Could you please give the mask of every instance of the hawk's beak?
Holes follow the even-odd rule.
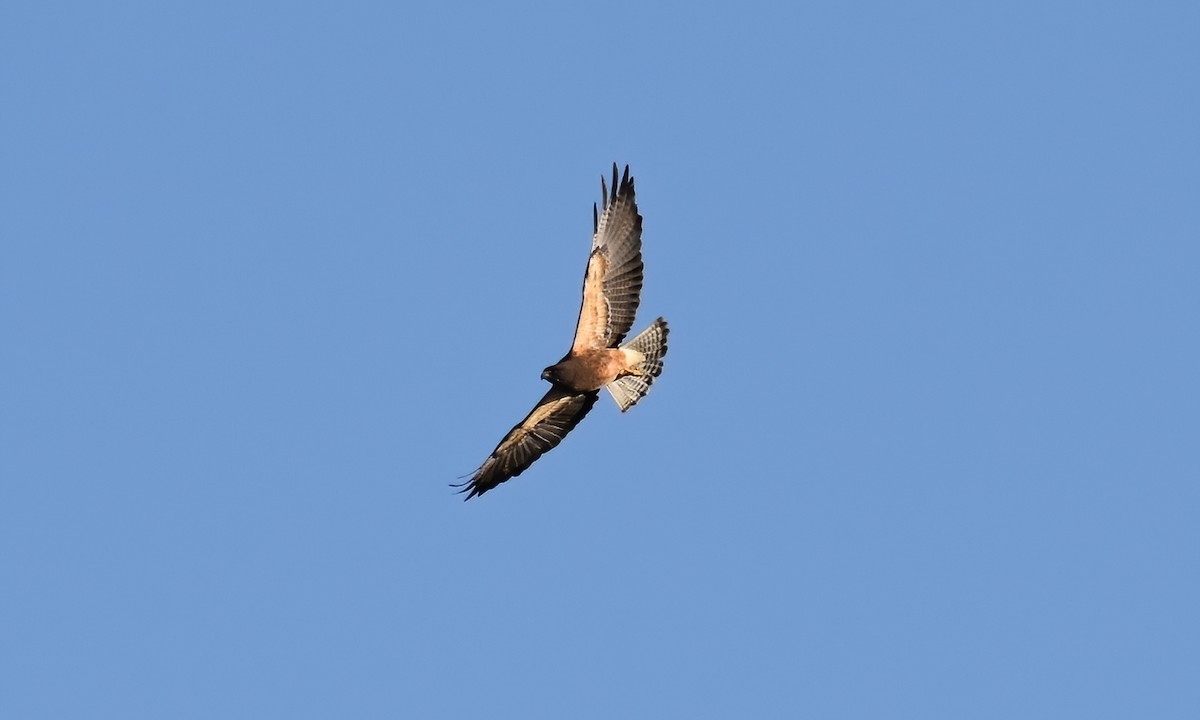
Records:
[[[549,369],[545,369],[541,375],[541,379],[548,381],[553,381],[551,374]]]

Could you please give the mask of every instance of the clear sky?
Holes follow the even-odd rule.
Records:
[[[0,21],[0,718],[1198,718],[1200,704],[1200,6],[1191,2],[885,3],[138,3],[5,2]],[[607,396],[565,442],[517,479],[465,505],[447,485],[473,470],[546,389],[538,374],[570,345],[601,175],[615,162],[631,164],[645,221],[646,284],[637,329],[663,314],[673,328],[665,372],[647,399],[623,416]]]

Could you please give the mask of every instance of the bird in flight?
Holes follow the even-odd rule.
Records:
[[[643,282],[643,263],[641,253],[642,218],[636,204],[634,182],[627,165],[618,183],[618,169],[614,162],[611,193],[601,175],[602,203],[593,207],[594,233],[583,284],[582,304],[571,348],[559,362],[546,368],[540,376],[553,386],[522,421],[512,428],[469,480],[460,486],[469,498],[481,495],[529,468],[539,457],[555,447],[583,419],[597,401],[601,387],[608,390],[623,413],[645,396],[662,369],[667,347],[668,324],[660,317],[627,343],[621,344],[633,324]]]

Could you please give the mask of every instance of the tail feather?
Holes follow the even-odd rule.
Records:
[[[663,358],[667,351],[668,326],[664,319],[660,317],[646,329],[621,347],[625,349],[630,349],[642,354],[643,358],[637,368],[643,375],[626,375],[605,386],[613,397],[623,413],[647,394],[655,379],[661,374],[663,367]]]

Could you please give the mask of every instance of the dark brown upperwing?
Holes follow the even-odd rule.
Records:
[[[491,455],[466,483],[461,491],[468,493],[466,499],[482,494],[513,477],[518,476],[544,454],[559,444],[590,410],[598,398],[598,391],[580,393],[555,384],[523,421],[517,424],[502,440]]]

